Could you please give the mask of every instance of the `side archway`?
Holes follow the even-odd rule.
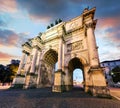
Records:
[[[64,83],[65,81],[65,86],[67,91],[71,90],[73,87],[73,73],[75,69],[81,69],[82,71],[83,77],[83,81],[85,81],[84,69],[84,65],[80,58],[76,57],[73,58],[69,60],[71,61],[68,62],[68,66],[65,71],[65,79]]]

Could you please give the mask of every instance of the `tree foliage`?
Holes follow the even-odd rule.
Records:
[[[120,66],[116,66],[116,67],[112,69],[111,73],[113,80],[115,83],[120,82]]]
[[[13,81],[13,79],[15,76],[18,69],[19,64],[10,64],[6,66],[2,65],[0,65],[0,82],[3,83],[9,83]]]

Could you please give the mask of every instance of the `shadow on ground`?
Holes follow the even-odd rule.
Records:
[[[55,93],[51,92],[51,88],[43,88],[39,89],[34,89],[22,90],[18,89],[4,90],[0,91],[0,108],[120,108],[120,101],[113,99],[96,98],[91,96],[91,95],[84,93],[84,92],[82,88],[74,88],[72,91],[60,93]]]

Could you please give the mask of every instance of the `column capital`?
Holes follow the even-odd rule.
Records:
[[[87,29],[90,28],[94,28],[94,23],[92,21],[91,23],[85,24],[85,26]]]
[[[28,55],[30,54],[30,53],[24,50],[22,50],[22,53],[24,53]]]
[[[34,45],[33,48],[37,48],[35,49],[40,50],[39,46],[38,45]]]
[[[84,24],[86,25],[84,26],[88,29],[89,28],[93,28],[94,30],[97,22],[97,20],[93,20],[92,22]]]

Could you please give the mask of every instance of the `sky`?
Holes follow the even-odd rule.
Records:
[[[20,59],[20,58],[22,54],[21,44],[25,42],[30,38],[32,38],[36,36],[41,32],[45,32],[46,29],[49,24],[60,18],[64,21],[67,21],[77,16],[81,15],[81,14],[85,8],[89,7],[89,9],[95,7],[96,7],[95,19],[98,19],[97,25],[96,27],[95,34],[97,42],[99,54],[100,61],[119,59],[120,59],[120,0],[0,0],[0,64],[4,64],[5,65],[10,63],[11,59]]]

